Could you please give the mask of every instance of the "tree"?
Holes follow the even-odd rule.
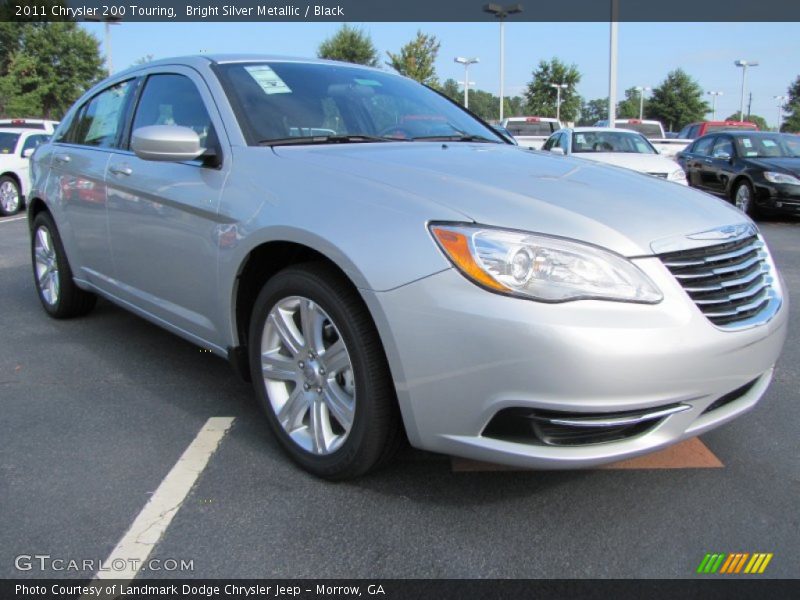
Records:
[[[463,91],[459,89],[458,83],[454,79],[450,78],[445,80],[440,90],[444,95],[457,102],[463,104],[463,100],[464,96]]]
[[[415,38],[403,46],[398,54],[386,51],[390,60],[386,63],[402,75],[409,77],[424,84],[437,87],[438,83],[435,66],[435,62],[441,45],[433,35],[428,35],[418,31]]]
[[[757,115],[751,114],[746,114],[743,120],[756,124],[760,131],[767,131],[770,129],[766,121],[763,117]],[[731,121],[740,121],[740,116],[739,111],[737,111],[724,120]]]
[[[680,68],[670,72],[662,83],[653,90],[651,98],[648,104],[648,117],[659,120],[667,131],[675,131],[692,122],[704,120],[705,114],[711,110],[708,103],[703,100],[703,92],[698,83]]]
[[[75,22],[53,22],[55,23],[17,25],[21,30],[17,48],[8,57],[7,70],[0,75],[0,112],[10,117],[39,116],[50,119],[59,119],[81,94],[104,75],[98,40],[82,29]]]
[[[606,97],[591,100],[587,102],[582,102],[580,112],[579,125],[584,126],[592,126],[598,121],[603,120],[608,118],[608,109],[609,99]]]
[[[624,91],[625,99],[617,103],[616,118],[625,118],[630,119],[635,118],[639,118],[640,112],[640,96],[641,92],[634,87],[631,87]],[[643,114],[647,114],[649,101],[645,98],[643,106]]]
[[[560,115],[562,121],[569,122],[577,120],[581,105],[581,100],[576,91],[576,85],[581,81],[581,75],[575,65],[567,65],[554,57],[550,62],[540,61],[538,67],[532,74],[532,79],[527,88],[525,94],[527,105],[526,109],[529,114],[537,116],[556,116],[556,110],[557,90],[550,84],[567,84],[567,88],[561,90],[561,104]]]
[[[378,65],[378,53],[368,33],[359,28],[352,27],[344,23],[341,28],[331,37],[323,41],[318,48],[317,54],[319,58],[344,61],[374,67]]]
[[[781,127],[781,131],[788,132],[800,133],[800,76],[798,76],[795,81],[791,84],[787,90],[788,102],[782,107],[788,114],[784,119]]]

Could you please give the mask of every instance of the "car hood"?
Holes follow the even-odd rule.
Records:
[[[709,195],[686,187],[629,171],[584,160],[527,150],[511,145],[466,143],[407,142],[339,145],[274,147],[275,154],[288,160],[301,161],[306,172],[313,178],[315,168],[335,186],[337,173],[341,174],[343,184],[348,184],[348,176],[356,176],[398,188],[458,212],[478,223],[572,238],[603,246],[628,257],[651,255],[650,244],[657,240],[706,231],[713,228],[749,221],[742,213],[728,204]]]
[[[574,157],[622,167],[644,173],[672,173],[681,167],[674,161],[661,155],[651,154],[592,152],[575,154]]]
[[[774,170],[791,173],[796,176],[800,176],[800,158],[786,157],[778,157],[774,158],[754,158],[746,159],[747,161],[756,166],[768,170]]]

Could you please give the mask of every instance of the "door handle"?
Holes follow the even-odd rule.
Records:
[[[129,167],[126,166],[122,167],[110,167],[109,169],[112,174],[128,176],[132,174],[133,170]]]
[[[55,160],[62,163],[68,163],[71,161],[71,157],[69,155],[65,154],[57,154],[55,155],[54,156]]]

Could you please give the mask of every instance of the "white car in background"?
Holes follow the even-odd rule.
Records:
[[[680,136],[670,137],[665,133],[663,126],[660,121],[654,120],[628,119],[615,119],[615,127],[635,131],[645,136],[653,145],[660,154],[673,158],[691,143],[691,139],[684,139]],[[608,120],[603,120],[595,123],[594,127],[608,127]]]
[[[549,137],[554,132],[562,128],[561,122],[554,118],[530,116],[514,117],[503,119],[500,124],[516,141],[520,147],[528,148],[537,150],[541,149],[543,144]]]
[[[29,171],[30,157],[38,146],[48,140],[51,135],[42,130],[32,129],[20,129],[9,127],[0,128],[0,216],[12,215],[17,212],[24,206],[24,202],[30,188],[30,180]]]
[[[641,134],[633,131],[615,128],[595,127],[563,128],[553,134],[545,143],[542,150],[582,158],[629,169],[677,183],[687,185],[686,175],[682,168],[673,160],[659,154],[647,138]]]
[[[47,133],[52,134],[59,123],[58,121],[42,119],[18,118],[5,118],[0,120],[0,128],[4,129],[7,128],[43,131]]]

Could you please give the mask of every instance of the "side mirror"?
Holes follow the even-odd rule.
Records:
[[[179,162],[197,159],[206,152],[201,146],[198,134],[190,128],[176,125],[154,125],[139,128],[132,133],[131,148],[138,157],[144,160],[154,161]]]
[[[550,150],[551,153],[559,155],[565,155],[565,152],[563,148],[559,147],[552,147]]]
[[[725,161],[727,161],[731,159],[731,155],[729,153],[723,152],[714,156],[714,158]]]
[[[35,150],[35,148],[28,148],[22,151],[22,158],[29,158],[34,154]]]

